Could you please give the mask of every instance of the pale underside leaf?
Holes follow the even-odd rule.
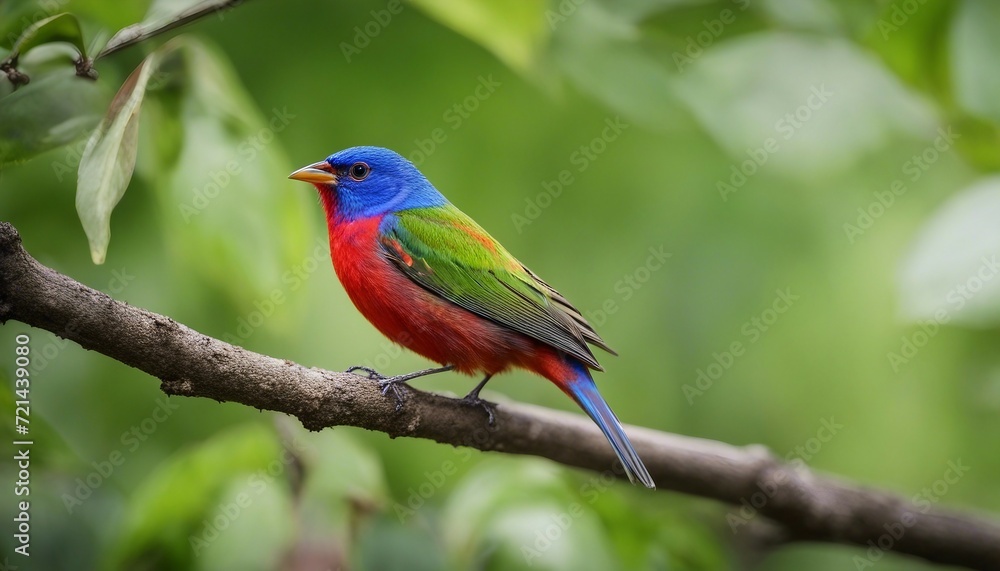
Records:
[[[90,138],[82,155],[78,175],[76,207],[89,242],[93,261],[97,264],[103,263],[110,238],[110,221],[111,213],[122,197],[130,181],[135,164],[140,110],[148,82],[159,61],[160,52],[154,52],[144,60],[125,82],[112,102],[107,114]]]

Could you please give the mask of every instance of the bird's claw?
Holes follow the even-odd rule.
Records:
[[[344,372],[351,373],[358,371],[362,371],[366,373],[369,380],[378,381],[379,388],[383,396],[389,396],[390,390],[396,401],[395,411],[398,412],[403,408],[405,398],[404,393],[400,385],[404,385],[411,377],[408,375],[403,375],[392,377],[386,377],[370,367],[362,366],[352,366]]]
[[[422,370],[403,375],[387,377],[368,367],[362,366],[352,366],[345,372],[350,373],[359,370],[366,372],[369,379],[377,381],[383,395],[388,397],[388,392],[391,390],[396,400],[396,412],[400,411],[404,404],[404,393],[399,385],[404,385],[409,381],[413,379],[437,373],[453,370],[455,365],[445,365],[441,367]],[[468,396],[473,397],[477,397],[478,393],[485,381],[484,381]],[[490,422],[493,423],[493,415],[490,411]]]
[[[468,406],[479,407],[483,409],[488,415],[488,424],[491,428],[495,426],[495,415],[497,404],[491,402],[470,394],[459,400],[464,404]]]
[[[378,382],[381,392],[383,396],[388,396],[390,390],[396,402],[395,411],[398,412],[403,408],[405,398],[403,389],[400,385],[405,385],[407,379],[398,377],[386,378],[382,377]]]

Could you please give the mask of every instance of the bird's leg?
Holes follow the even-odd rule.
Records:
[[[485,400],[479,397],[480,392],[493,375],[488,373],[484,379],[463,398],[461,400],[465,403],[471,406],[478,406],[484,409],[488,415],[488,424],[492,427],[495,423],[495,414],[496,404]]]
[[[454,365],[448,365],[440,367],[422,370],[402,375],[387,377],[370,368],[362,366],[354,366],[347,369],[348,373],[358,370],[367,372],[369,380],[377,380],[383,396],[387,394],[391,390],[396,401],[396,411],[401,410],[404,401],[404,397],[399,385],[404,384],[413,379],[437,373],[449,371],[454,369]]]

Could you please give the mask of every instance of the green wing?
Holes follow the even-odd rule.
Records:
[[[381,242],[384,253],[405,275],[424,288],[480,316],[515,330],[574,356],[594,369],[602,370],[587,343],[591,343],[615,355],[581,314],[558,292],[522,265],[482,228],[451,204],[439,207],[410,209],[396,213],[394,222],[382,231]]]

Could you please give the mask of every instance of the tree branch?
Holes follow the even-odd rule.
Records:
[[[497,428],[489,429],[481,409],[456,405],[455,400],[411,389],[403,409],[396,413],[393,400],[382,396],[376,385],[354,375],[321,370],[251,352],[204,335],[166,317],[124,304],[38,263],[23,248],[14,226],[0,221],[0,324],[12,319],[44,329],[155,376],[166,394],[210,398],[294,415],[309,430],[346,425],[384,432],[392,437],[407,436],[489,451],[540,456],[567,465],[611,474],[616,463],[610,447],[595,426],[583,416],[520,404],[501,404],[497,410]],[[629,427],[629,436],[659,487],[739,505],[756,494],[767,499],[756,511],[781,525],[785,540],[835,542],[910,554],[934,562],[980,569],[1000,569],[1000,524],[976,516],[932,508],[925,513],[895,494],[862,487],[780,462],[760,446],[740,448],[718,442]]]

